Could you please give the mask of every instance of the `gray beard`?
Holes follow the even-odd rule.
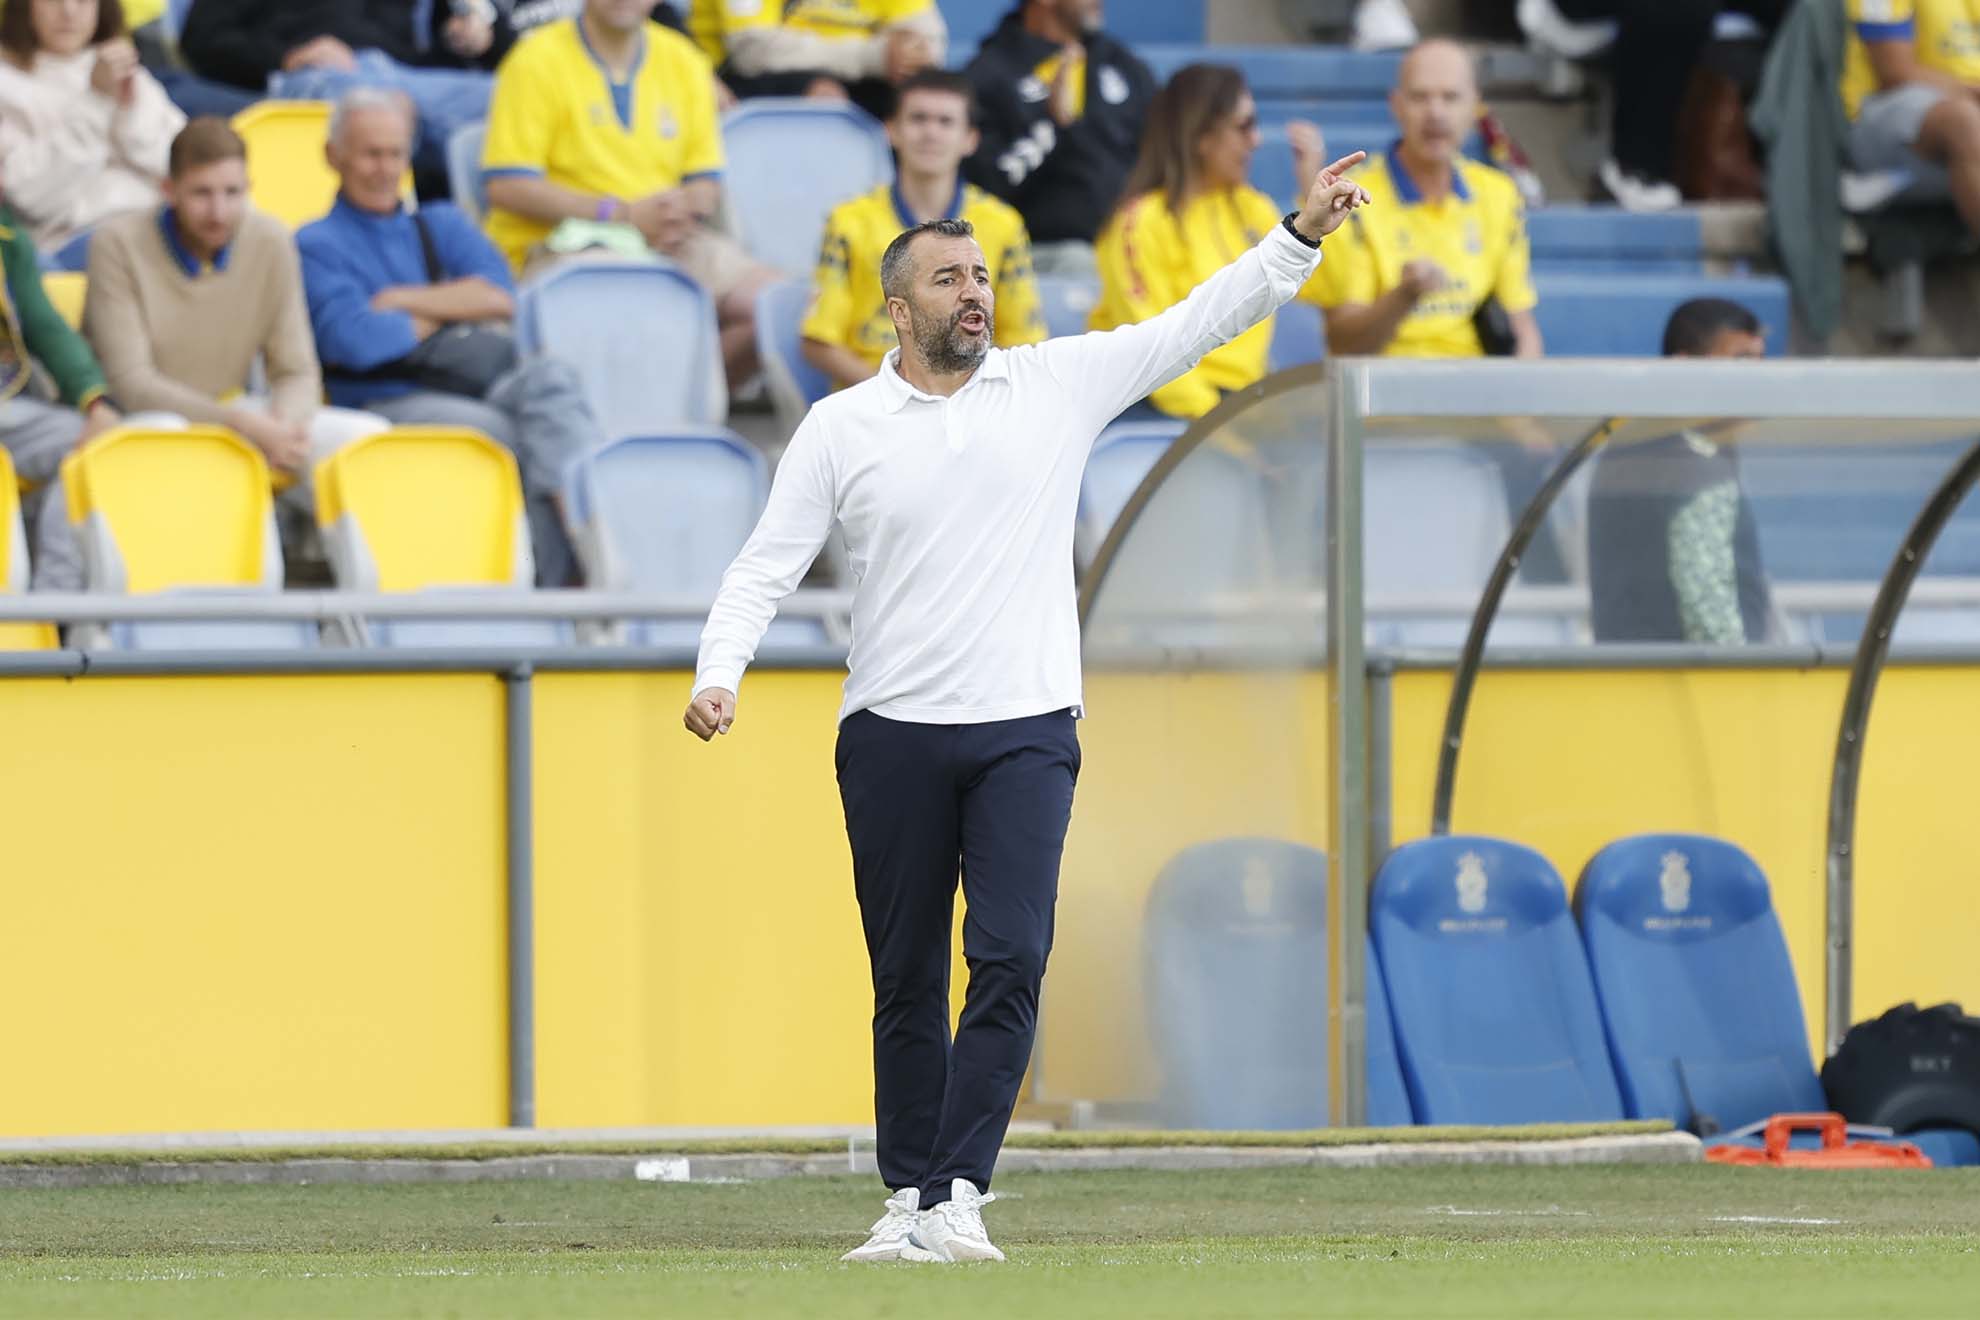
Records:
[[[949,374],[973,369],[982,362],[994,333],[994,323],[986,310],[986,330],[980,341],[964,336],[959,327],[960,313],[950,317],[926,316],[910,301],[910,318],[918,356],[927,370],[936,374]]]

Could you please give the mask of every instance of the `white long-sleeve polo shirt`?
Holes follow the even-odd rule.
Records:
[[[894,349],[875,376],[814,404],[786,449],[759,524],[726,572],[701,637],[694,691],[736,689],[780,601],[795,588],[836,524],[841,528],[855,580],[849,672],[840,718],[865,709],[904,722],[960,724],[1012,719],[1082,705],[1081,674],[1072,547],[1081,474],[1096,436],[1112,418],[1287,302],[1311,275],[1321,256],[1276,225],[1260,243],[1164,312],[1138,324],[1006,350],[991,348],[974,375],[949,398],[921,393],[898,375]]]

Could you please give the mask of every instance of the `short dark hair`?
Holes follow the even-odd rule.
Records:
[[[1668,320],[1663,336],[1662,349],[1663,356],[1695,356],[1707,353],[1716,339],[1723,333],[1730,331],[1751,335],[1762,334],[1761,322],[1748,308],[1729,300],[1709,297],[1689,300],[1675,309]]]
[[[964,74],[955,71],[928,67],[912,75],[901,83],[894,93],[893,114],[897,115],[909,94],[918,91],[929,91],[959,96],[964,102],[966,123],[971,127],[976,127],[978,114],[977,100],[973,84]]]
[[[947,238],[974,238],[973,226],[969,221],[957,218],[945,218],[924,222],[903,231],[890,242],[883,255],[880,266],[880,277],[884,298],[907,297],[907,284],[911,278],[910,251],[914,240],[926,233]]]
[[[168,159],[168,172],[171,178],[179,179],[188,172],[220,161],[237,159],[245,162],[247,154],[244,141],[225,119],[209,115],[192,118],[171,142]]]
[[[38,49],[32,21],[33,0],[0,0],[0,48],[21,64],[30,64]],[[121,0],[99,0],[99,18],[90,44],[95,45],[126,34],[126,24]]]

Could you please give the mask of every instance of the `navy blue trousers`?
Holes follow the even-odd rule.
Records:
[[[923,1207],[948,1200],[951,1180],[962,1177],[987,1190],[1031,1053],[1041,982],[1051,944],[1059,868],[1080,761],[1074,716],[1068,710],[1012,720],[962,725],[914,724],[859,711],[841,723],[835,759],[854,865],[855,886],[871,965],[878,1171],[889,1189],[921,1188]],[[949,1030],[949,981],[954,902],[959,873],[966,906],[962,944],[969,975],[964,1007],[952,1043]]]

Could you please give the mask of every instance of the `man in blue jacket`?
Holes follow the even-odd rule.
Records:
[[[416,351],[453,327],[491,325],[505,329],[514,313],[513,284],[503,256],[455,206],[440,202],[409,213],[398,192],[414,136],[411,106],[387,90],[359,89],[340,101],[330,125],[328,157],[342,184],[330,214],[304,227],[297,236],[310,315],[328,392],[336,406],[366,409],[398,423],[472,427],[513,450],[520,466],[540,585],[569,584],[576,564],[554,502],[564,463],[605,440],[575,372],[567,363],[539,355],[519,359],[477,395],[439,386],[411,361]]]

